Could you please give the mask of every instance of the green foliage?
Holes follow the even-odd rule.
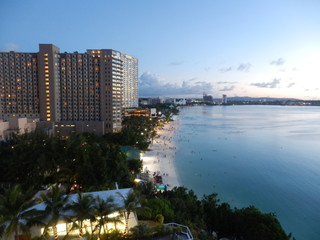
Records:
[[[200,202],[195,194],[192,190],[187,191],[187,189],[183,187],[175,187],[170,191],[166,191],[163,193],[163,197],[171,202],[171,205],[174,212],[174,221],[182,224],[186,224],[186,225],[191,222],[200,222],[201,214],[199,217],[200,207]],[[167,221],[166,217],[164,214],[165,220],[166,221]]]
[[[128,165],[129,171],[134,173],[136,174],[141,172],[143,167],[143,163],[142,160],[138,159],[128,159],[130,160],[126,160],[128,161]]]
[[[101,235],[100,239],[103,240],[121,240],[126,239],[123,235],[123,233],[117,230],[112,230],[114,231],[111,231],[107,233]]]
[[[32,218],[35,212],[31,210],[26,210],[33,204],[27,199],[27,195],[23,193],[21,187],[17,185],[12,188],[5,191],[4,195],[0,195],[0,237],[3,235],[4,238],[8,238],[12,234],[16,236],[19,230],[25,233],[29,232],[28,220]]]
[[[95,217],[93,212],[94,210],[95,199],[90,195],[83,195],[82,193],[78,193],[77,200],[67,205],[66,205],[65,209],[68,210],[72,210],[75,214],[76,215],[73,220],[73,221],[78,223],[79,233],[79,238],[81,238],[83,233],[83,224],[84,220],[89,219],[93,221]]]
[[[163,224],[164,222],[164,216],[160,214],[157,214],[155,217],[155,221],[160,224]]]
[[[270,213],[262,213],[257,209],[251,206],[247,208],[239,209],[231,209],[229,204],[225,203],[220,203],[216,193],[205,196],[199,201],[193,191],[188,191],[186,188],[180,187],[163,193],[161,196],[171,203],[171,208],[174,212],[174,217],[173,221],[189,226],[192,229],[206,229],[210,234],[213,230],[218,233],[219,238],[225,237],[232,238],[234,237],[248,239],[283,239],[285,240],[291,238],[286,235],[275,215]],[[205,239],[205,235],[200,237]]]
[[[251,206],[246,208],[241,209],[234,212],[235,218],[239,224],[236,229],[237,229],[236,234],[239,236],[246,236],[245,238],[250,240],[253,239],[263,239],[261,240],[268,239],[290,239],[285,233],[275,215],[271,213],[264,214],[260,212],[256,207]]]
[[[166,236],[170,235],[172,233],[171,228],[164,226],[166,225],[160,224],[156,224],[158,225],[153,226],[150,231],[151,231],[153,236],[155,237]]]
[[[147,207],[150,209],[151,215],[151,219],[155,219],[157,215],[161,214],[164,218],[165,221],[168,222],[174,221],[174,217],[175,213],[172,206],[170,201],[166,199],[162,198],[156,198],[152,199],[149,199],[147,203]]]
[[[79,184],[84,188],[105,189],[115,183],[113,182],[118,182],[120,187],[129,187],[133,185],[131,171],[139,171],[140,165],[139,160],[128,162],[124,153],[120,150],[120,146],[109,143],[106,138],[100,138],[96,135],[87,133],[75,135],[66,140],[47,136],[44,132],[38,131],[21,135],[14,135],[11,140],[0,142],[0,181],[16,184],[21,184],[24,189],[31,189],[35,191],[39,190],[44,185],[59,183],[65,183],[70,186],[76,181]]]
[[[113,140],[117,141],[118,143],[122,145],[126,145],[135,146],[142,150],[146,150],[148,147],[150,143],[150,139],[153,139],[155,137],[156,133],[154,129],[156,123],[155,120],[148,118],[150,117],[140,116],[134,116],[130,117],[125,117],[122,123],[122,129],[120,133],[116,134],[113,138]]]
[[[98,220],[98,224],[97,225],[95,230],[93,231],[98,232],[98,238],[100,238],[100,233],[102,228],[103,229],[105,234],[108,232],[108,229],[104,229],[106,228],[104,227],[106,223],[111,221],[111,220],[115,222],[119,222],[121,221],[117,218],[113,218],[111,219],[107,216],[110,214],[116,209],[116,206],[113,198],[109,198],[105,200],[101,199],[102,198],[97,197],[96,201],[98,202],[94,205],[94,216],[96,216],[96,220]]]
[[[150,229],[146,223],[139,223],[138,225],[130,229],[131,237],[131,239],[149,239],[151,237],[151,233]]]

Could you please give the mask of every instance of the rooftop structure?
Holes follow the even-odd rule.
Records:
[[[95,199],[98,197],[103,200],[106,201],[111,198],[112,198],[115,205],[114,211],[107,217],[111,220],[103,226],[105,229],[114,230],[125,231],[126,221],[125,216],[120,212],[124,210],[124,200],[134,191],[130,188],[126,188],[124,189],[120,189],[103,191],[82,193],[85,195],[90,195]],[[74,224],[66,219],[73,220],[77,215],[71,210],[66,210],[62,212],[57,225],[56,224],[58,236],[66,236],[66,235],[78,237],[79,235],[79,228],[72,228]],[[97,221],[92,222],[88,219],[83,221],[83,233],[87,231],[90,235],[92,230],[96,229]],[[38,226],[33,226],[31,229],[31,237],[40,237],[44,231],[44,227],[40,225]],[[129,229],[137,225],[138,221],[135,212],[131,212],[128,219],[128,227]],[[35,205],[28,210],[32,209],[40,211],[44,211],[46,208],[46,204],[43,202]],[[78,194],[70,194],[67,201],[66,205],[78,201]],[[54,234],[51,226],[48,229],[48,233],[51,238]],[[13,233],[9,238],[9,240],[14,240]],[[117,217],[117,222],[112,220]],[[48,215],[48,220],[50,217]]]

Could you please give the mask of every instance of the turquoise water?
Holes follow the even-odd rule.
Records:
[[[180,125],[176,132],[174,140],[177,147],[176,166],[181,182],[184,186],[195,191],[198,196],[217,192],[220,200],[228,203],[234,207],[243,207],[254,205],[264,212],[274,212],[277,216],[287,233],[292,232],[296,239],[308,239],[313,240],[320,239],[320,107],[264,106],[199,106],[195,107],[185,107],[180,110],[179,120]]]

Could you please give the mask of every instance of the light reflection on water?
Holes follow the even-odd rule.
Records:
[[[188,188],[192,188],[200,196],[214,192],[218,193],[221,200],[227,202],[236,207],[255,205],[264,212],[275,212],[287,233],[292,232],[297,239],[320,239],[320,120],[320,107],[293,107],[271,106],[211,106],[185,107],[180,111],[180,126],[176,133],[175,138],[177,149],[176,165],[182,183]]]

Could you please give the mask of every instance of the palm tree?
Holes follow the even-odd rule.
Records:
[[[78,222],[79,232],[79,238],[82,238],[83,232],[83,222],[88,219],[91,221],[95,218],[94,217],[93,213],[95,200],[91,195],[83,195],[82,193],[78,193],[77,197],[77,201],[73,201],[72,203],[66,206],[66,209],[69,209],[73,211],[75,215],[75,219],[74,220]]]
[[[98,230],[98,239],[100,239],[101,233],[101,228],[103,228],[105,234],[106,232],[105,226],[110,220],[111,219],[107,216],[110,214],[115,211],[116,204],[115,206],[114,201],[115,200],[111,197],[105,200],[102,199],[98,196],[96,199],[96,203],[94,207],[94,212],[96,219],[98,222],[99,223],[95,226]]]
[[[127,197],[123,196],[121,193],[117,193],[120,195],[124,202],[124,213],[126,222],[124,234],[126,234],[128,233],[129,219],[130,214],[136,211],[136,209],[140,208],[141,206],[136,193],[134,192],[130,193],[128,193]]]
[[[54,239],[56,240],[58,239],[57,224],[59,220],[62,216],[62,213],[66,210],[65,206],[68,200],[68,195],[65,195],[63,191],[56,185],[54,185],[47,194],[42,194],[41,196],[42,200],[46,206],[44,210],[44,211],[41,212],[41,216],[42,222],[46,222],[45,226],[45,230],[43,234],[47,234],[48,228],[51,226],[53,230],[54,234]]]
[[[0,195],[0,227],[1,231],[0,238],[3,234],[5,239],[10,237],[9,236],[14,233],[15,235],[15,239],[18,239],[18,235],[20,230],[25,233],[29,232],[28,220],[32,215],[35,212],[31,210],[26,210],[33,204],[29,201],[27,201],[27,197],[23,194],[21,189],[19,185],[15,185],[11,190],[6,190],[4,195]]]

